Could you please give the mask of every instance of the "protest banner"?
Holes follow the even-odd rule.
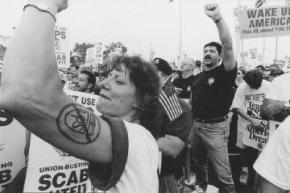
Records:
[[[264,37],[274,36],[289,35],[290,33],[290,7],[285,7],[278,6],[274,7],[262,7],[258,9],[244,9],[240,10],[239,16],[240,28],[240,35],[241,39],[251,38]]]
[[[2,192],[13,180],[21,169],[25,167],[25,161],[26,133],[26,129],[16,120],[3,109],[0,109],[0,131],[1,129],[0,136],[0,192]]]
[[[54,41],[57,64],[59,68],[69,68],[70,64],[70,44],[69,33],[67,28],[62,26],[56,26],[55,29],[55,41]]]
[[[248,146],[252,147],[256,149],[261,149],[264,147],[268,140],[270,135],[269,126],[269,121],[265,120],[262,119],[261,112],[261,107],[263,103],[263,100],[265,96],[264,94],[259,93],[257,94],[249,94],[245,96],[246,107],[246,111],[248,115],[260,122],[260,126],[255,126],[253,125],[249,122],[244,119],[246,121],[243,121],[242,126],[244,128],[243,133],[243,143]]]
[[[52,193],[63,192],[80,192],[84,193],[89,192],[100,192],[93,187],[89,179],[88,168],[88,162],[78,159],[59,149],[47,143],[34,135],[32,135],[31,140],[29,155],[29,161],[25,183],[24,192],[48,192]],[[72,97],[76,102],[81,104],[90,109],[95,113],[98,114],[96,107],[96,103],[98,96],[91,94],[74,91],[66,90],[66,94]]]

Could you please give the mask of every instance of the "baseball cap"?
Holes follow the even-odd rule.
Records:
[[[172,69],[167,61],[161,58],[155,58],[153,61],[154,65],[156,66],[158,70],[169,76],[173,72]]]

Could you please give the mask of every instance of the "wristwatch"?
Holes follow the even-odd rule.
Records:
[[[57,10],[52,8],[45,4],[36,0],[30,0],[24,5],[23,10],[24,10],[28,7],[33,7],[37,9],[38,11],[47,13],[51,15],[56,22],[56,18]]]

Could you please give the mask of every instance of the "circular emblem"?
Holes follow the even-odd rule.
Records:
[[[99,121],[96,117],[96,115],[89,110],[84,107],[80,105],[74,104],[69,104],[62,109],[57,120],[57,125],[60,132],[69,139],[77,143],[83,144],[87,144],[92,142],[93,141],[98,137],[100,128]],[[98,123],[97,129],[96,127],[96,123]]]

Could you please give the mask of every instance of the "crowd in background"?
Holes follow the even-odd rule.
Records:
[[[268,66],[259,65],[254,69],[246,69],[236,62],[233,51],[232,40],[225,21],[220,12],[218,5],[210,4],[205,6],[205,12],[217,27],[221,43],[211,42],[205,45],[203,50],[204,58],[200,61],[185,57],[181,61],[180,70],[173,69],[167,61],[159,57],[147,62],[136,56],[119,56],[113,59],[112,64],[106,72],[98,73],[81,64],[72,64],[67,71],[61,72],[61,85],[51,80],[47,86],[43,77],[32,76],[30,82],[35,79],[38,84],[20,85],[18,77],[10,74],[16,73],[15,68],[21,68],[18,57],[22,56],[17,48],[21,43],[25,44],[23,28],[19,27],[19,33],[8,52],[7,62],[10,66],[4,68],[4,86],[2,104],[32,132],[45,139],[50,143],[90,163],[90,178],[94,186],[107,192],[131,192],[135,191],[161,193],[193,192],[200,193],[205,192],[209,184],[208,167],[210,161],[212,170],[218,180],[219,191],[232,193],[237,192],[231,169],[228,150],[229,144],[237,146],[241,162],[241,171],[237,182],[248,186],[255,173],[253,167],[260,176],[258,191],[264,193],[290,190],[289,154],[290,150],[289,118],[290,110],[289,99],[290,73],[286,74],[275,64]],[[71,134],[60,124],[55,126],[55,120],[60,120],[63,112],[69,112],[68,108],[77,109],[81,112],[87,112],[88,124],[97,134],[91,141],[87,127],[83,131],[86,135],[85,139]],[[246,123],[264,133],[264,121],[274,120],[282,123],[270,139],[263,151],[245,145],[242,141]],[[75,104],[59,92],[60,88],[99,95],[100,99],[96,107],[104,116],[94,118],[85,108]],[[51,60],[49,53],[38,58],[30,58],[20,62],[27,64],[41,63],[40,67],[35,66],[30,68],[47,78],[56,78],[57,71],[51,72],[43,61]],[[19,88],[35,98],[31,99],[23,98],[10,98],[11,86]],[[56,94],[46,98],[37,92],[39,85]],[[258,114],[248,111],[247,100],[253,100]],[[26,14],[39,14],[35,6],[28,5]],[[162,164],[157,174],[158,150],[162,153]],[[54,25],[47,17],[38,23],[47,23],[48,28]],[[59,136],[58,129],[66,134],[64,138],[50,137],[46,135]],[[107,179],[110,174],[119,176],[111,182],[112,178]],[[30,74],[29,67],[20,76]],[[43,41],[50,42],[43,32]],[[83,141],[92,146],[80,146]],[[82,122],[85,115],[77,114]],[[43,129],[35,130],[38,125],[43,125]],[[33,116],[39,116],[39,120],[32,119]],[[229,138],[234,139],[234,143],[229,143]],[[37,101],[39,95],[43,101]],[[47,104],[52,99],[56,102]],[[58,116],[54,111],[61,112]],[[8,187],[4,192],[10,192]],[[122,157],[126,154],[127,158]]]

